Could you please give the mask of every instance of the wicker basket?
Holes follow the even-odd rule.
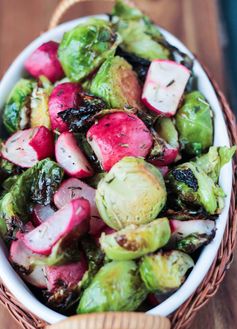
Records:
[[[233,162],[233,173],[231,201],[230,205],[228,222],[226,228],[220,248],[211,268],[202,283],[195,292],[175,313],[170,316],[170,320],[172,329],[187,329],[190,325],[198,310],[204,306],[212,296],[214,296],[225,276],[226,272],[229,268],[231,264],[236,241],[237,221],[237,202],[236,198],[237,192],[237,159],[235,155]],[[138,329],[142,328],[151,329],[164,329],[169,327],[168,323],[161,318],[156,321],[151,320],[146,314],[146,322],[142,321],[142,315],[137,313],[136,318],[133,313],[129,313],[129,317],[124,315],[124,313],[112,313],[112,316],[102,314],[96,318],[100,322],[95,322],[95,318],[88,320],[91,316],[84,317],[80,324],[81,329],[93,328],[98,327],[98,323],[102,322],[101,328],[106,329],[127,329],[131,328]],[[9,311],[22,327],[26,329],[37,329],[44,328],[48,325],[24,308],[20,303],[1,283],[0,285],[0,302],[6,306]],[[232,144],[237,144],[237,129],[234,115],[229,106],[225,97],[214,80],[206,70],[206,72],[214,87],[217,96],[222,107],[228,129],[230,140]],[[62,0],[54,12],[49,25],[49,29],[56,27],[64,14],[71,6],[77,3],[91,1],[89,0]],[[71,321],[70,329],[79,327],[77,322]],[[55,328],[69,328],[68,323],[67,325],[52,327]],[[102,1],[113,2],[113,0],[99,0]],[[141,321],[137,321],[137,318],[141,319]],[[122,325],[124,320],[126,325]]]

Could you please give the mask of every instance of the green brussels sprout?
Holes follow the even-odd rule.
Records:
[[[4,125],[10,134],[18,130],[27,128],[29,126],[30,108],[30,97],[34,87],[35,83],[31,80],[24,79],[20,79],[16,84],[12,90],[9,96],[6,104],[4,109],[3,118]]]
[[[48,100],[53,88],[53,86],[47,78],[41,75],[40,80],[40,87],[39,85],[35,86],[32,93],[31,100],[31,106],[30,125],[31,127],[44,126],[49,129],[51,128],[50,118],[48,110]]]
[[[135,108],[142,108],[141,101],[141,89],[136,73],[132,70],[132,66],[124,59],[118,56],[114,57],[111,56],[103,63],[96,75],[92,81],[90,88],[90,92],[94,95],[100,97],[107,103],[108,107],[115,108],[122,108],[128,105]]]
[[[181,144],[181,148],[188,154],[193,155],[199,155],[209,147],[213,144],[213,125],[212,118],[213,114],[211,109],[204,96],[198,91],[194,91],[185,95],[184,100],[182,107],[178,110],[175,117],[176,121],[176,125],[179,135],[179,140]]]
[[[155,125],[155,128],[159,136],[162,138],[170,145],[177,148],[179,147],[178,138],[178,133],[173,122],[171,118],[165,117],[159,117]]]
[[[221,168],[227,163],[231,160],[236,151],[236,146],[230,147],[230,148],[225,146],[223,147],[218,147],[212,146],[214,147],[210,147],[208,153],[196,158],[195,161],[197,167],[202,169],[206,174],[212,178],[215,183],[217,183],[219,178]]]
[[[150,222],[155,219],[166,203],[167,194],[163,176],[157,168],[140,158],[129,157],[125,157],[113,166],[111,169],[99,183],[96,193],[96,202],[100,215],[107,225],[117,230],[121,229],[131,224],[140,225]]]
[[[0,159],[0,181],[1,183],[10,176],[12,175],[16,175],[21,173],[22,171],[22,169],[9,161],[5,159],[1,158]]]
[[[196,234],[193,234],[177,242],[177,244],[176,249],[187,253],[192,253],[198,249],[202,246],[207,244],[210,243],[211,239],[209,239],[205,236],[201,236]]]
[[[209,214],[216,214],[220,212],[224,205],[224,200],[225,194],[221,187],[214,183],[211,177],[208,176],[204,171],[197,167],[194,162],[188,162],[178,166],[171,170],[167,176],[167,182],[169,191],[176,195],[177,195],[177,201],[179,201],[187,206],[200,206]]]
[[[109,23],[103,20],[97,19],[89,19],[91,20],[77,26],[71,30],[65,33],[59,47],[58,56],[65,73],[70,80],[78,82],[89,75],[91,73],[105,61],[109,56],[114,54],[118,44],[120,43],[119,35],[114,33],[111,28]]]
[[[4,181],[2,184],[2,186],[5,191],[9,191],[11,188],[16,182],[19,177],[18,175],[13,175],[15,176],[11,176],[9,177],[5,180]]]
[[[157,254],[145,256],[142,260],[140,266],[140,273],[143,280],[148,290],[151,292],[166,293],[178,289],[185,280],[185,275],[188,270],[194,266],[194,262],[190,256],[180,251],[173,250],[168,252],[158,252]]]
[[[123,40],[121,45],[122,49],[128,52],[136,55],[145,59],[151,60],[158,59],[166,59],[170,57],[170,53],[168,49],[164,47],[162,42],[164,39],[157,26],[151,22],[151,20],[146,16],[130,2],[122,0],[117,0],[112,13],[114,17],[115,25],[119,34],[121,35]]]
[[[131,311],[136,310],[146,297],[148,295],[145,287],[141,280],[138,268],[135,262],[131,261],[124,261],[118,262],[114,261],[103,266],[95,276],[89,287],[83,292],[77,311],[78,314],[85,313],[112,311]]]
[[[131,225],[119,231],[112,234],[106,235],[103,233],[100,239],[101,246],[107,257],[113,260],[130,260],[138,258],[148,253],[153,252],[162,247],[169,241],[171,234],[169,222],[167,218],[162,218],[155,220],[148,224],[140,226]]]

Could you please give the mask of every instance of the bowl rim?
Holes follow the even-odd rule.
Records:
[[[224,232],[227,223],[230,200],[232,181],[232,167],[230,162],[222,169],[220,177],[220,184],[223,186],[227,196],[225,200],[225,207],[222,213],[217,220],[217,231],[215,239],[208,245],[203,250],[194,268],[182,286],[167,299],[157,306],[147,312],[149,314],[166,316],[172,313],[186,301],[199,286],[209,270],[214,260],[219,248]],[[4,241],[0,241],[0,276],[3,282],[11,292],[28,310],[48,323],[56,323],[66,317],[50,309],[38,300],[14,270],[7,259],[7,250],[3,242]],[[94,17],[106,19],[107,15],[92,15],[76,19],[62,24],[51,30],[46,32],[37,38],[26,47],[13,62],[4,75],[0,84],[0,109],[13,85],[23,73],[23,63],[33,50],[43,43],[51,39],[55,40],[66,31],[72,28],[78,24],[88,20],[89,18]],[[192,53],[187,49],[183,43],[172,34],[160,27],[161,31],[172,45],[173,44],[182,51],[186,53],[194,59],[194,71],[198,72],[198,80],[202,81],[202,87],[200,84],[198,89],[203,89],[204,94],[214,110],[219,115],[215,115],[214,138],[214,145],[223,145],[230,146],[227,127],[225,122],[220,103],[217,97],[213,86],[205,71]],[[220,127],[222,133],[221,142],[218,134]],[[209,91],[207,96],[206,88]]]

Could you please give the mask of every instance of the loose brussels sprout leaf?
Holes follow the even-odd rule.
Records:
[[[96,275],[88,288],[84,292],[81,298],[77,311],[78,314],[85,313],[112,311],[131,311],[136,310],[146,297],[147,293],[143,283],[142,283],[137,266],[133,261],[114,262],[116,261],[104,265]]]
[[[100,215],[107,225],[117,230],[125,227],[131,224],[140,225],[151,222],[154,218],[155,219],[166,203],[166,197],[167,195],[163,177],[159,170],[157,168],[140,158],[129,157],[125,157],[113,166],[109,173],[100,181],[96,193],[96,202]]]
[[[21,173],[22,171],[23,170],[19,167],[15,165],[9,161],[2,158],[0,158],[0,182],[2,182],[7,178],[12,175],[16,175]]]
[[[194,262],[190,256],[180,251],[174,250],[170,252],[160,252],[154,255],[145,256],[142,260],[140,266],[140,273],[143,280],[148,290],[151,292],[166,293],[178,289],[185,280],[185,275],[188,270],[194,266]]]
[[[20,79],[17,83],[12,90],[9,96],[4,110],[3,117],[3,122],[5,126],[9,133],[12,133],[18,130],[27,128],[29,126],[30,106],[30,96],[34,87],[35,83],[33,81],[25,79]]]
[[[113,260],[130,260],[138,258],[148,253],[153,252],[162,247],[169,241],[171,234],[170,229],[169,222],[167,218],[161,218],[156,220],[155,220],[148,224],[138,227],[134,225],[129,226],[117,232],[108,235],[102,234],[100,241],[101,246],[107,257]]]
[[[11,188],[16,182],[19,177],[18,175],[13,175],[15,176],[11,176],[9,177],[5,180],[4,181],[2,184],[2,186],[5,191],[9,191]]]
[[[192,253],[202,246],[208,244],[212,239],[206,236],[202,236],[194,234],[191,235],[177,242],[177,244],[176,249],[187,253],[189,254]]]
[[[179,135],[179,140],[181,144],[182,149],[188,154],[193,155],[199,155],[209,147],[212,145],[213,139],[213,132],[212,111],[204,96],[198,91],[194,91],[185,95],[184,102],[182,106],[177,112],[175,117],[176,121],[176,125]]]
[[[152,23],[148,17],[144,15],[140,10],[136,8],[128,1],[121,0],[117,0],[114,8],[112,13],[114,17],[115,27],[116,25],[117,30],[122,37],[123,41],[121,45],[122,49],[126,51],[134,54],[145,59],[151,60],[156,59],[165,59],[169,58],[170,54],[169,50],[160,43],[159,42],[163,41],[163,37],[160,32],[156,25]]]
[[[186,207],[199,206],[203,208],[208,214],[216,214],[220,212],[224,205],[223,199],[225,195],[222,189],[217,185],[213,181],[208,175],[194,164],[196,163],[189,162],[180,165],[176,167],[170,171],[167,177],[167,182],[169,191],[177,196],[177,201],[180,201],[186,205]]]
[[[118,35],[113,32],[108,22],[98,19],[91,19],[85,23],[81,24],[69,31],[65,33],[59,47],[58,53],[59,59],[66,75],[70,78],[71,81],[80,81],[91,73],[102,64],[105,59],[114,54],[118,44],[120,43],[120,39]]]
[[[13,236],[14,236],[15,231],[17,231],[21,228],[23,224],[20,218],[18,217],[13,208],[13,204],[12,195],[11,193],[6,193],[0,202],[0,233],[3,238],[7,240]]]
[[[179,147],[178,138],[178,133],[172,120],[173,119],[171,119],[167,117],[159,117],[156,123],[155,127],[158,134],[161,138],[162,138],[170,145],[177,148]]]
[[[31,127],[44,126],[49,129],[51,127],[49,114],[48,111],[48,100],[50,95],[53,88],[52,84],[50,82],[46,77],[42,76],[41,78],[40,76],[40,85],[35,86],[35,87],[32,93],[31,100],[31,110],[30,125]]]
[[[142,92],[136,73],[132,69],[131,65],[124,59],[118,56],[114,57],[111,56],[103,63],[96,75],[92,81],[90,88],[90,92],[95,95],[102,98],[106,102],[108,107],[115,108],[122,108],[126,106],[130,106],[136,108],[142,108],[141,101],[140,102]]]
[[[219,178],[221,168],[227,163],[231,160],[236,151],[236,146],[230,147],[230,148],[225,146],[223,147],[216,147],[212,146],[214,147],[210,147],[208,153],[196,158],[195,161],[197,167],[202,169],[206,174],[212,178],[215,183],[217,183]]]
[[[104,178],[106,174],[105,172],[100,172],[102,173],[97,173],[93,176],[87,179],[86,180],[87,183],[92,187],[97,189],[98,185],[102,178]]]

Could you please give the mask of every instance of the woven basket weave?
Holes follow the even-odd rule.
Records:
[[[228,221],[220,248],[211,268],[202,283],[191,297],[173,314],[170,317],[172,329],[187,329],[191,323],[198,310],[204,306],[212,296],[214,296],[225,276],[226,272],[229,268],[233,258],[233,253],[236,241],[237,221],[237,202],[236,198],[237,192],[237,159],[235,155],[233,162],[233,171],[232,190]],[[22,306],[18,300],[5,288],[3,284],[0,284],[0,302],[6,306],[9,311],[22,327],[26,329],[36,329],[45,328],[46,323],[32,314]],[[233,113],[231,110],[225,97],[214,80],[206,70],[208,76],[214,87],[217,96],[222,107],[228,129],[229,136],[231,144],[237,144],[237,130],[235,118]],[[53,28],[57,25],[64,14],[70,7],[76,3],[91,1],[89,0],[62,0],[54,12],[49,25],[49,29]],[[102,1],[113,2],[113,0],[99,0]]]

